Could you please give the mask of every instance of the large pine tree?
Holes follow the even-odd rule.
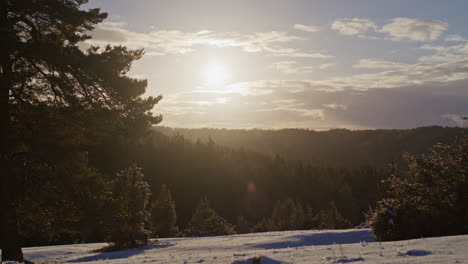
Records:
[[[102,48],[92,47],[85,51],[77,47],[79,43],[90,38],[86,33],[108,16],[97,9],[83,10],[79,8],[88,0],[0,0],[0,169],[0,210],[2,214],[0,221],[0,244],[2,251],[2,260],[23,261],[23,256],[18,239],[16,208],[17,193],[21,190],[20,180],[21,174],[17,172],[25,169],[26,164],[23,157],[29,155],[30,149],[21,142],[21,136],[14,138],[16,128],[30,120],[30,110],[36,107],[52,107],[56,109],[67,109],[74,112],[103,108],[113,112],[125,124],[137,122],[145,126],[159,122],[162,118],[153,116],[149,112],[160,99],[151,97],[145,99],[141,98],[147,86],[146,80],[133,79],[126,76],[132,62],[142,56],[143,50],[131,51],[124,47],[108,47]]]

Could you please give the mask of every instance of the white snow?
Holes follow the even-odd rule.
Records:
[[[70,245],[28,248],[24,248],[25,258],[36,262],[63,263],[87,263],[100,264],[107,263],[111,264],[132,263],[206,263],[247,264],[252,263],[253,258],[261,256],[261,264],[297,263],[301,264],[326,263],[433,263],[468,263],[468,235],[420,239],[390,242],[373,242],[372,235],[369,229],[350,229],[346,230],[299,231],[259,233],[240,235],[199,238],[182,238],[160,239],[142,248],[102,253],[91,253],[92,250],[104,247],[104,243]]]

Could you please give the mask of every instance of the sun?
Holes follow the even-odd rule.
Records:
[[[229,77],[228,73],[226,69],[223,64],[217,63],[211,63],[206,66],[204,72],[204,76],[205,84],[212,87],[218,87],[224,84],[225,84]]]

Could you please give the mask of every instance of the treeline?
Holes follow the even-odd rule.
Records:
[[[137,152],[139,162],[153,190],[162,184],[166,184],[171,190],[178,207],[179,225],[184,225],[189,219],[192,210],[196,205],[197,200],[203,196],[208,197],[215,209],[233,224],[237,217],[242,216],[254,223],[265,217],[271,213],[276,202],[290,198],[298,200],[316,210],[328,209],[330,203],[334,202],[339,211],[354,224],[359,224],[363,219],[362,213],[378,198],[379,180],[385,178],[386,170],[367,167],[356,169],[345,169],[314,166],[300,161],[290,162],[280,156],[271,157],[261,154],[243,150],[234,150],[216,145],[213,141],[202,142],[198,141],[194,143],[179,135],[169,137],[156,133],[142,142],[143,149]]]
[[[49,144],[47,150],[54,160],[54,169],[42,168],[34,174],[36,184],[26,182],[28,192],[22,195],[18,205],[19,229],[23,246],[87,242],[110,241],[116,245],[121,241],[121,247],[136,246],[149,237],[200,236],[285,230],[350,228],[365,222],[365,215],[381,198],[382,181],[407,169],[394,166],[380,168],[365,166],[354,168],[345,168],[320,166],[298,160],[292,161],[279,155],[272,156],[243,149],[233,149],[216,144],[212,139],[191,141],[179,134],[168,136],[154,130],[146,133],[137,120],[123,126],[113,121],[111,113],[98,113],[94,112],[85,125],[93,133],[86,136],[93,144],[83,144],[81,151],[66,148],[74,145],[74,137],[82,137],[79,130],[53,136],[56,141],[41,142],[40,138],[34,138],[39,147]],[[45,132],[57,131],[54,123],[49,126],[37,128]],[[49,175],[58,169],[64,169],[57,175]]]
[[[354,168],[365,166],[384,168],[392,161],[400,161],[403,153],[421,154],[425,152],[437,143],[452,144],[455,138],[461,136],[463,132],[462,128],[432,126],[405,130],[392,129],[368,130],[353,131],[345,129],[335,129],[327,131],[316,131],[304,129],[292,129],[270,130],[215,129],[211,128],[189,129],[179,128],[159,127],[153,128],[167,135],[179,134],[192,141],[200,140],[206,141],[210,138],[220,145],[236,149],[241,148],[266,154],[271,156],[280,155],[286,159],[293,161],[298,160],[320,166]]]
[[[364,219],[363,213],[379,199],[379,181],[386,177],[386,170],[367,167],[356,169],[344,169],[314,166],[300,161],[291,162],[279,156],[271,157],[263,154],[242,150],[234,150],[219,146],[211,140],[192,142],[179,135],[169,137],[154,131],[138,138],[124,136],[139,130],[132,126],[119,130],[119,125],[113,125],[109,116],[103,115],[101,121],[106,120],[106,133],[96,133],[93,144],[85,146],[86,151],[81,152],[71,151],[74,155],[63,160],[64,165],[60,159],[68,151],[62,150],[54,161],[56,167],[62,167],[68,171],[59,177],[43,174],[43,178],[34,178],[39,184],[27,186],[28,192],[21,196],[18,205],[19,229],[23,246],[104,241],[138,241],[135,237],[128,239],[129,233],[137,237],[152,233],[152,237],[206,235],[296,229],[325,228],[344,228],[360,224]],[[217,214],[210,213],[201,220],[193,220],[195,216],[208,207]],[[57,136],[58,142],[74,145],[72,138]],[[91,170],[82,167],[80,163],[85,163],[95,169]],[[140,222],[137,226],[127,226],[134,222]],[[49,145],[51,152],[57,146]]]

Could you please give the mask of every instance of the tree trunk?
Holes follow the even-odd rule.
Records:
[[[18,237],[15,196],[16,180],[10,169],[11,163],[9,156],[10,145],[8,140],[10,129],[9,104],[9,83],[6,74],[5,68],[2,64],[2,72],[0,78],[0,164],[0,168],[1,172],[0,177],[0,212],[2,212],[2,216],[0,218],[0,247],[2,250],[2,261],[10,260],[17,261],[23,261],[23,256]]]
[[[2,250],[2,261],[10,260],[23,262],[23,255],[19,241],[17,225],[16,206],[16,180],[10,169],[11,165],[11,159],[9,158],[11,151],[11,146],[9,138],[11,131],[9,104],[9,98],[12,82],[12,74],[11,51],[8,41],[9,28],[6,13],[6,0],[0,0],[0,39],[3,39],[0,43],[0,210],[1,214],[0,221],[0,247]]]

